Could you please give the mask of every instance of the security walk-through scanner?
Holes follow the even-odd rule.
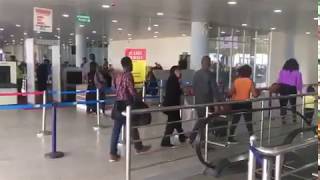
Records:
[[[46,56],[50,61],[52,65],[51,69],[52,75],[51,73],[52,81],[52,89],[57,93],[53,93],[53,100],[57,102],[61,102],[61,96],[59,92],[61,91],[61,79],[60,66],[61,62],[60,55],[60,40],[45,40],[39,39],[29,38],[25,40],[25,52],[27,67],[27,91],[32,92],[36,91],[36,63],[43,63],[43,57]],[[36,96],[28,96],[28,103],[36,104]]]
[[[49,59],[52,65],[51,68],[51,86],[47,87],[47,89],[49,92],[51,87],[53,102],[61,102],[61,97],[60,93],[61,89],[61,79],[60,66],[61,62],[60,57],[60,40],[45,40],[39,39],[29,38],[25,40],[25,56],[27,67],[27,92],[34,92],[37,90],[36,85],[36,63],[43,63],[43,56]],[[37,136],[40,137],[51,134],[51,132],[46,129],[46,108],[44,105],[42,108],[42,127]],[[48,92],[42,92],[42,102],[37,101],[37,93],[33,96],[28,96],[27,103],[34,104],[43,104],[43,105],[47,104],[47,99]]]

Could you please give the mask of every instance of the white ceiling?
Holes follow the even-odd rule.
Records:
[[[0,45],[5,41],[11,42],[14,38],[18,42],[24,37],[23,32],[27,32],[29,37],[34,36],[51,39],[59,32],[55,30],[59,26],[61,29],[61,41],[67,41],[71,38],[70,33],[74,33],[75,29],[75,16],[82,13],[92,16],[92,22],[84,28],[86,35],[92,40],[102,39],[103,35],[113,39],[128,39],[128,33],[133,34],[132,38],[152,38],[155,30],[159,32],[158,37],[162,37],[181,36],[181,34],[190,34],[191,21],[205,21],[210,23],[214,26],[225,26],[240,27],[244,23],[248,24],[248,28],[268,30],[272,27],[277,27],[278,31],[304,32],[309,31],[315,34],[317,22],[313,20],[317,15],[317,0],[237,0],[238,4],[234,6],[227,5],[228,0],[9,0],[0,0],[0,28],[2,27],[6,29],[0,32]],[[33,19],[33,7],[41,7],[53,9],[54,15],[53,23],[54,27],[54,33],[45,33],[37,34],[32,31]],[[159,24],[159,27],[153,27],[152,31],[148,33],[147,28],[151,17],[151,24]],[[102,9],[101,4],[114,4],[116,5],[108,9]],[[272,11],[275,9],[282,9],[283,13],[277,14]],[[65,18],[61,16],[64,12],[70,14],[70,18]],[[164,16],[157,16],[156,12],[164,12]],[[119,23],[112,23],[111,19],[117,19]],[[117,31],[119,27],[123,28],[123,31]],[[97,34],[91,34],[93,30],[97,31]],[[15,27],[18,23],[23,27]],[[11,33],[16,37],[10,37]]]

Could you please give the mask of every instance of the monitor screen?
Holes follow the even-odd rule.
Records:
[[[10,70],[10,66],[0,66],[0,84],[9,84],[11,83]]]
[[[80,71],[68,71],[66,75],[67,84],[82,84],[82,72]]]

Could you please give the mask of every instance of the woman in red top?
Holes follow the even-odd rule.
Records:
[[[125,104],[131,104],[134,100],[137,95],[136,91],[134,87],[134,81],[131,71],[132,73],[132,61],[129,57],[125,57],[121,59],[121,64],[123,68],[123,73],[120,74],[116,80],[116,91],[117,101],[123,102]],[[121,129],[126,122],[126,119],[123,115],[122,117],[118,119],[114,119],[114,123],[111,140],[110,161],[111,162],[115,162],[120,160],[120,156],[118,154],[117,146]],[[140,140],[139,133],[137,128],[133,128],[131,131],[132,137],[135,142],[134,145],[137,153],[142,153],[147,151],[150,150],[151,146],[143,146],[142,142],[138,140]]]

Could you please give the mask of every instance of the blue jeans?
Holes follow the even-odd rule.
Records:
[[[114,124],[111,139],[111,147],[110,154],[115,155],[117,155],[118,151],[117,145],[119,140],[119,138],[121,131],[122,127],[125,125],[126,121],[125,117],[123,117],[123,118],[115,120],[114,119]],[[137,128],[132,128],[131,131],[131,136],[134,141],[138,141],[134,143],[134,145],[136,150],[141,150],[143,146],[142,142],[138,140],[140,140],[139,132]]]

